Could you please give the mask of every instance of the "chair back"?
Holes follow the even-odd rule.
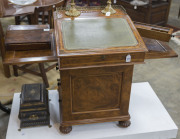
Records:
[[[68,0],[63,0],[59,2],[52,7],[54,7],[54,11],[57,9],[55,8],[64,7],[66,6],[66,1]]]
[[[54,23],[53,20],[53,13],[56,9],[57,8],[63,6],[64,6],[65,1],[63,0],[60,2],[59,2],[56,4],[48,6],[40,7],[35,8],[34,20],[34,24],[39,24],[39,19],[41,19],[42,24],[44,24],[48,23],[50,26],[50,28],[53,28]]]
[[[51,6],[39,7],[38,9],[38,6],[35,10],[34,22],[35,24],[39,24],[39,19],[41,19],[42,24],[44,24],[48,23],[50,26],[51,27],[52,27],[52,23],[53,17],[52,19],[54,9],[52,5]]]

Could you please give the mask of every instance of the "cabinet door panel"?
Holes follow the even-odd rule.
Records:
[[[62,111],[63,109],[62,116],[63,122],[67,122],[75,120],[83,120],[92,119],[100,118],[98,119],[113,117],[120,117],[125,116],[129,117],[128,109],[129,105],[130,91],[132,80],[133,65],[124,65],[126,66],[103,67],[96,68],[65,70],[59,71],[61,72],[62,88]]]

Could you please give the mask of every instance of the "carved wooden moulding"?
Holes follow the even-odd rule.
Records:
[[[48,100],[49,102],[48,96],[48,92],[46,89],[44,84],[24,84],[22,87],[20,98],[20,107],[19,114],[20,124],[20,128],[37,126],[48,125],[50,126],[50,118],[49,109],[49,105]]]

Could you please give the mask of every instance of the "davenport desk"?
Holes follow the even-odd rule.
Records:
[[[159,38],[159,33],[163,36],[162,40],[169,41],[172,30],[164,28],[160,29],[155,26],[150,27],[139,23],[134,24],[126,13],[122,9],[117,9],[117,13],[110,16],[106,16],[99,11],[101,10],[89,10],[82,12],[79,17],[67,17],[64,13],[64,11],[55,12],[55,25],[56,47],[58,59],[61,82],[59,85],[60,109],[61,113],[60,120],[60,131],[63,133],[69,133],[72,129],[72,125],[86,124],[103,122],[118,121],[120,126],[126,127],[130,125],[130,115],[128,111],[132,81],[133,69],[134,64],[144,63],[144,58],[154,58],[178,56],[166,45],[163,46],[164,42],[158,41],[153,39]],[[139,30],[141,34],[148,38],[142,38],[138,31]],[[149,31],[148,35],[145,33]],[[153,48],[155,44],[157,47]]]

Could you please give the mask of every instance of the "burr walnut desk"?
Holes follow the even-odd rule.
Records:
[[[145,56],[148,50],[143,40],[128,15],[119,9],[117,9],[117,13],[108,17],[101,13],[100,10],[88,11],[83,12],[79,17],[72,18],[65,16],[64,11],[55,14],[55,31],[57,52],[61,82],[59,85],[59,95],[61,102],[60,101],[61,120],[60,131],[63,133],[69,133],[72,129],[72,125],[86,124],[103,122],[118,121],[120,126],[126,127],[130,125],[130,115],[128,112],[134,64],[144,63]]]

